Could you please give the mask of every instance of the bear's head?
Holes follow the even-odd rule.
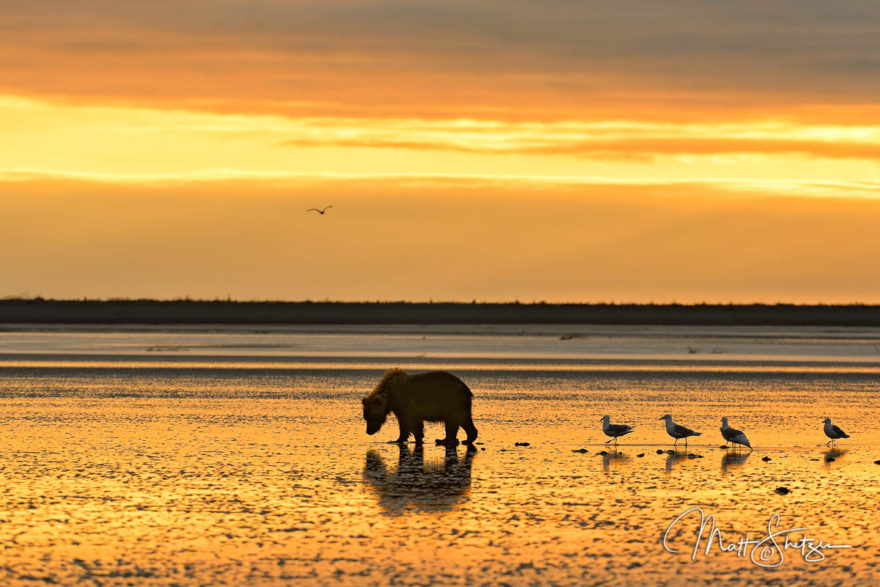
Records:
[[[377,394],[368,396],[362,399],[363,407],[363,415],[367,425],[367,434],[372,435],[379,431],[386,419],[388,414],[387,405],[387,397]]]

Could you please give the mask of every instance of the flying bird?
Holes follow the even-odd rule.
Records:
[[[727,417],[722,417],[721,420],[722,425],[720,429],[722,435],[726,442],[738,444],[746,446],[751,450],[753,450],[746,436],[742,431],[732,428],[729,426]]]
[[[314,208],[307,209],[306,211],[313,211],[317,212],[321,215],[324,215],[328,209],[333,207],[333,205],[328,205],[322,209]]]
[[[826,445],[827,446],[833,443],[835,439],[845,438],[849,438],[849,435],[845,433],[842,429],[837,426],[832,424],[830,418],[825,418],[824,423],[824,431],[825,435],[831,439]]]
[[[666,420],[666,430],[669,435],[675,439],[674,447],[679,439],[684,438],[687,448],[687,438],[693,436],[698,436],[702,434],[682,426],[674,423],[671,415],[667,414],[658,419]]]
[[[616,446],[618,437],[628,434],[634,431],[633,427],[629,425],[619,424],[610,424],[610,416],[606,415],[601,420],[604,434],[612,438],[605,442],[606,445],[613,440]]]

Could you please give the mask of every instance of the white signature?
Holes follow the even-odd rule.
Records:
[[[673,553],[679,552],[669,546],[668,539],[671,531],[682,519],[692,514],[699,513],[699,521],[691,559],[695,561],[704,538],[704,532],[709,529],[703,554],[709,555],[713,542],[717,542],[717,547],[720,552],[735,552],[738,557],[748,557],[753,564],[766,568],[777,567],[783,564],[786,550],[798,551],[805,562],[819,562],[825,559],[825,549],[853,548],[852,546],[841,544],[833,545],[807,535],[806,528],[778,529],[780,516],[774,513],[768,521],[766,536],[758,536],[753,539],[750,534],[740,535],[738,541],[725,543],[721,531],[715,527],[715,516],[705,514],[701,508],[694,507],[687,510],[670,523],[663,537],[663,546],[666,551]],[[800,533],[800,540],[791,534]]]

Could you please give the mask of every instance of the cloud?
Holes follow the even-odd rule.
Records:
[[[281,146],[305,147],[331,147],[374,149],[395,149],[425,151],[450,151],[477,154],[502,154],[571,155],[595,159],[614,159],[648,161],[662,156],[748,154],[770,155],[781,154],[826,158],[880,160],[880,144],[872,142],[838,143],[831,141],[745,139],[733,139],[718,137],[706,139],[646,138],[576,141],[543,141],[538,144],[472,145],[421,141],[350,139],[295,139],[282,142]]]
[[[612,3],[559,0],[537,3],[518,0],[469,2],[463,0],[389,1],[239,1],[141,2],[35,0],[28,2],[1,2],[0,52],[7,56],[0,71],[0,87],[11,92],[192,105],[229,110],[289,111],[298,103],[324,111],[444,113],[490,109],[505,112],[524,110],[564,116],[589,107],[644,108],[659,105],[680,108],[771,108],[775,105],[875,103],[880,87],[880,60],[880,3],[853,0],[830,3],[815,0],[719,2],[715,0],[627,0]]]

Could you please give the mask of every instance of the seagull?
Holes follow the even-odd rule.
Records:
[[[666,429],[668,434],[675,439],[674,446],[676,445],[678,439],[684,438],[687,448],[687,438],[691,436],[697,436],[702,434],[700,433],[674,423],[671,415],[667,414],[658,419],[666,420]]]
[[[742,431],[732,428],[729,426],[727,417],[722,417],[721,420],[722,425],[720,429],[722,435],[727,442],[747,446],[751,452],[752,448],[746,436]]]
[[[826,445],[827,446],[833,444],[834,440],[841,438],[849,438],[849,435],[837,426],[832,424],[830,418],[825,418],[824,423],[824,431],[825,435],[831,439]]]
[[[324,215],[325,213],[328,209],[333,207],[333,205],[328,205],[322,209],[314,208],[307,209],[306,211],[315,211],[319,213],[320,215]]]
[[[604,434],[612,438],[604,443],[607,444],[613,440],[616,446],[618,437],[628,434],[634,431],[633,427],[629,425],[619,424],[610,424],[610,416],[606,415],[601,419]]]

